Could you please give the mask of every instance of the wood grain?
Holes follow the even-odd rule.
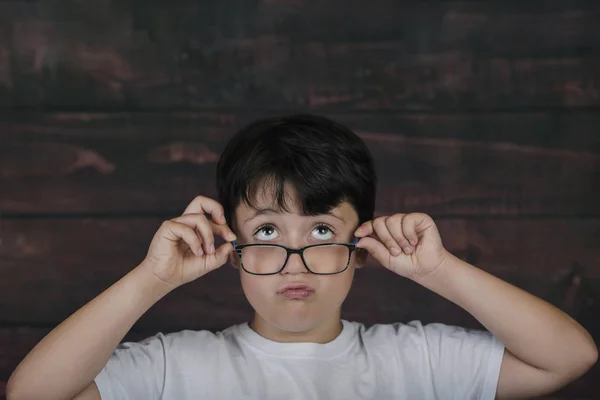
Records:
[[[374,155],[380,180],[376,214],[419,211],[434,215],[447,248],[461,258],[566,310],[600,342],[600,113],[600,3],[586,0],[510,2],[440,1],[417,2],[340,0],[320,1],[286,0],[182,0],[176,5],[155,0],[41,2],[0,0],[0,374],[0,399],[5,396],[7,378],[20,360],[49,330],[116,281],[143,259],[151,238],[163,219],[178,215],[198,193],[215,197],[215,164],[228,139],[245,123],[263,116],[305,112],[322,113],[349,126],[363,138]],[[228,265],[166,296],[137,322],[125,340],[139,340],[156,333],[188,329],[218,330],[248,319],[252,313],[239,284],[238,272]],[[358,270],[342,316],[368,324],[418,320],[479,328],[480,324],[464,310],[370,262],[366,269]],[[597,399],[600,364],[583,377],[547,399]]]
[[[181,1],[176,8],[158,0],[149,2],[92,0],[84,3],[28,2],[0,1],[0,106],[45,109],[147,109],[250,106],[256,108],[305,107],[313,109],[366,109],[421,110],[512,109],[550,107],[587,107],[600,105],[600,24],[600,7],[594,2],[468,2],[460,1],[398,2],[393,0],[308,2],[252,1]]]
[[[596,113],[541,113],[438,114],[326,114],[355,130],[366,142],[374,156],[379,176],[378,208],[381,212],[422,211],[441,216],[460,215],[598,215],[600,196],[600,116]],[[0,210],[4,215],[39,214],[126,214],[179,213],[198,194],[215,197],[215,166],[222,149],[236,130],[251,120],[268,115],[283,115],[279,113],[225,112],[188,113],[134,113],[110,114],[96,113],[6,114],[0,121]]]

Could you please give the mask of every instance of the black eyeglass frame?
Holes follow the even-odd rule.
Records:
[[[287,264],[288,261],[291,254],[299,254],[306,269],[311,273],[318,275],[335,275],[344,272],[349,266],[352,252],[357,249],[356,245],[361,238],[355,238],[352,243],[327,243],[310,245],[300,248],[293,249],[282,245],[274,244],[239,244],[235,241],[232,242],[234,248],[240,259],[240,265],[245,272],[249,274],[262,276],[273,275],[281,273]],[[329,273],[320,273],[312,271],[308,266],[304,257],[304,251],[309,248],[331,246],[334,245],[341,245],[347,247],[349,251],[348,259],[345,267],[341,271]],[[270,273],[256,273],[248,271],[243,265],[242,250],[243,249],[248,247],[278,247],[286,250],[286,258],[280,270]]]

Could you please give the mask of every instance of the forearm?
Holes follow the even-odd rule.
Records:
[[[583,364],[588,368],[596,353],[596,348],[590,335],[583,327],[565,313],[543,300],[449,254],[446,263],[430,276],[417,282],[461,307],[472,315],[501,341],[511,353],[523,361],[542,370],[553,373],[565,372],[565,365],[571,365],[575,369],[579,364]]]
[[[8,383],[7,393],[12,394],[14,399],[70,399],[90,384],[104,366],[112,353],[132,326],[151,306],[168,293],[167,287],[156,280],[140,265],[80,309],[60,324],[35,346],[13,373]]]

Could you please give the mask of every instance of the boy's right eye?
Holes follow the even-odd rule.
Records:
[[[275,228],[271,225],[264,225],[260,227],[259,227],[255,233],[254,235],[256,239],[265,241],[270,240],[276,239],[278,237],[273,234],[276,234],[277,232]]]

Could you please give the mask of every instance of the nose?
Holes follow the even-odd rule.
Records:
[[[305,266],[300,255],[301,254],[291,254],[282,272],[284,274],[292,274],[307,273],[309,272]]]

